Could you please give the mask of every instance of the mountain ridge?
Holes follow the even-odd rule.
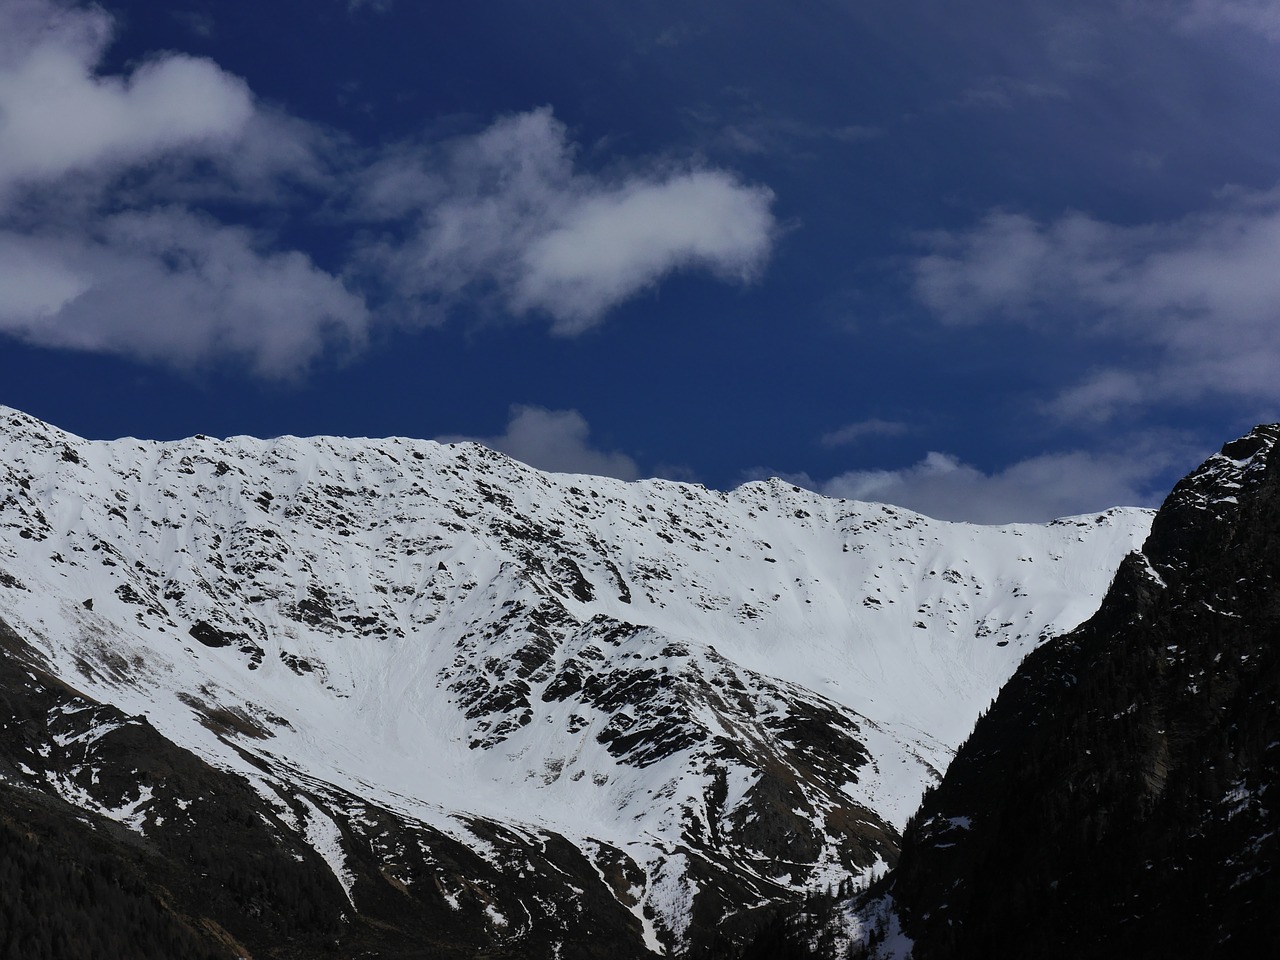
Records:
[[[535,866],[540,845],[583,860],[636,927],[636,949],[673,952],[698,948],[727,914],[882,870],[896,857],[897,832],[981,710],[1028,650],[1089,615],[1119,559],[1145,534],[1149,513],[1121,510],[1046,524],[992,528],[946,523],[887,506],[828,500],[775,480],[724,493],[684,484],[543,474],[475,445],[317,438],[86,441],[8,409],[0,411],[0,459],[9,493],[0,509],[0,613],[53,675],[131,715],[145,715],[173,743],[242,777],[327,862],[353,908],[387,862],[416,858],[400,839],[380,850],[378,836],[431,834],[425,847],[459,844],[496,863],[509,854],[539,877],[561,867]],[[549,952],[557,908],[530,909],[532,895],[482,915],[493,942],[515,941],[521,909]],[[395,882],[448,904],[461,895],[428,869],[429,858]],[[504,831],[507,854],[494,853],[493,830]]]

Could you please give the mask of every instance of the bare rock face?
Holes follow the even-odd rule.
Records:
[[[34,676],[48,693],[34,743],[86,735],[59,714],[134,718],[73,757],[4,741],[2,789],[77,821],[68,831],[108,832],[149,895],[216,949],[234,941],[256,956],[401,956],[624,957],[730,950],[778,906],[867,879],[897,861],[900,830],[982,710],[1028,652],[1092,614],[1121,558],[1145,538],[1151,515],[1137,509],[1003,528],[944,523],[884,505],[829,500],[774,480],[720,493],[694,485],[543,474],[473,444],[317,438],[86,442],[17,412],[0,408],[0,616],[8,625],[9,684]],[[208,873],[206,859],[235,867],[230,900],[166,878]],[[234,837],[194,862],[188,842],[216,829]],[[198,815],[209,797],[215,810],[176,840],[184,817]]]
[[[1279,808],[1273,800],[1280,787],[1280,492],[1280,425],[1268,425],[1233,442],[1178,484],[1159,510],[1143,550],[1127,557],[1098,613],[1078,629],[1048,643],[1027,658],[907,828],[900,863],[876,904],[863,906],[864,918],[880,915],[878,941],[900,925],[917,959],[982,957],[1236,957],[1268,954],[1280,940]],[[905,940],[871,949],[890,956]]]

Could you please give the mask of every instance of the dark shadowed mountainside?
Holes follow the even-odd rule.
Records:
[[[1280,458],[1276,451],[1280,425],[1270,425],[1233,442],[1178,484],[1157,514],[1144,550],[1126,557],[1098,613],[1084,625],[1030,653],[905,830],[902,855],[877,903],[892,906],[918,960],[979,958],[1234,957],[1272,955],[1280,938],[1280,671],[1280,591]],[[871,938],[876,956],[902,956],[906,943],[894,939],[883,920]]]

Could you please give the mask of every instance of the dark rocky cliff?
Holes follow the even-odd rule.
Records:
[[[1031,653],[975,729],[936,790],[931,791],[905,832],[901,860],[886,886],[916,959],[1030,957],[1223,957],[1271,955],[1280,939],[1280,682],[1280,453],[1280,425],[1268,425],[1228,445],[1175,487],[1161,508],[1143,552],[1126,557],[1099,612],[1088,623]]]

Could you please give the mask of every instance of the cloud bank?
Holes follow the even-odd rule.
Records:
[[[831,497],[893,504],[939,519],[983,524],[1040,523],[1056,518],[1096,512],[1116,506],[1156,506],[1168,491],[1169,471],[1181,471],[1203,455],[1182,437],[1164,435],[1133,439],[1127,448],[1096,452],[1077,450],[1040,454],[992,471],[984,471],[949,453],[930,451],[920,461],[898,470],[852,470],[823,481],[805,474],[780,474],[784,480]],[[759,468],[750,472],[752,479],[775,474]]]
[[[1152,483],[1172,461],[1172,454],[1154,451],[1107,454],[1073,451],[1036,456],[988,473],[945,453],[931,452],[915,465],[896,471],[850,471],[819,485],[820,492],[830,496],[893,503],[939,519],[987,523],[1036,522],[1095,511],[1118,505],[1151,506],[1167,491],[1152,488]]]
[[[1076,212],[1045,223],[1022,214],[994,210],[969,230],[935,233],[926,239],[931,251],[913,262],[915,295],[945,323],[1024,322],[1056,335],[1064,333],[1098,342],[1100,362],[1092,374],[1055,398],[1049,408],[1064,419],[1106,420],[1125,410],[1161,403],[1189,404],[1213,395],[1251,402],[1280,401],[1280,214],[1280,191],[1234,194],[1218,210],[1177,221],[1134,226],[1116,225]]]

